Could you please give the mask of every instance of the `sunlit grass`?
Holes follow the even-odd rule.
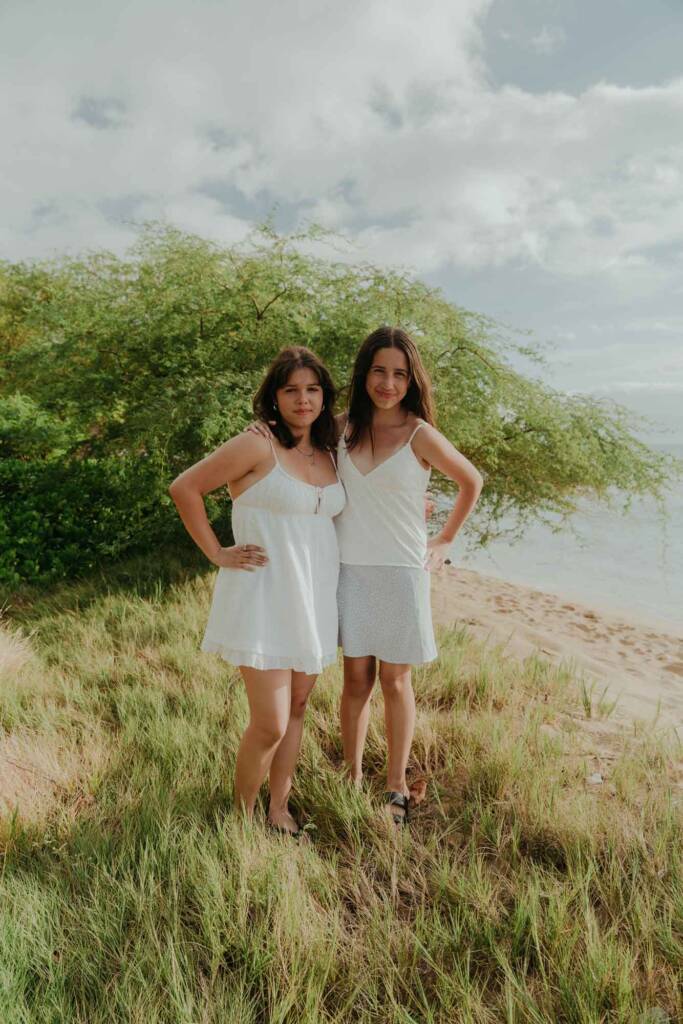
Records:
[[[415,674],[418,717],[410,776],[427,778],[427,794],[407,831],[397,834],[380,812],[385,748],[381,696],[375,695],[367,749],[367,786],[358,792],[343,779],[338,728],[339,667],[327,671],[312,694],[294,799],[310,839],[298,844],[266,833],[261,814],[249,825],[231,811],[231,783],[237,744],[246,720],[246,701],[239,679],[220,659],[197,652],[213,579],[168,560],[161,567],[139,561],[117,570],[108,579],[19,596],[4,622],[5,648],[18,643],[20,652],[0,661],[0,807],[0,1022],[215,1024],[227,1022],[539,1022],[676,1021],[682,1019],[683,927],[682,818],[676,783],[681,751],[663,734],[619,733],[601,691],[591,692],[568,666],[555,667],[535,657],[521,663],[455,629],[442,635],[440,660]],[[586,782],[599,757],[603,784]]]

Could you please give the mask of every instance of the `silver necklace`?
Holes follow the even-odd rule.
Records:
[[[305,452],[296,445],[295,444],[295,449],[301,454],[308,459],[313,461],[315,457],[315,449],[316,448],[312,447],[310,452]]]

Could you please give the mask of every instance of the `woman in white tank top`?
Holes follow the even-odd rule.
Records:
[[[334,390],[328,371],[308,349],[284,349],[271,366],[253,404],[257,415],[271,419],[273,436],[266,438],[242,433],[181,474],[169,488],[190,535],[219,570],[202,647],[239,666],[247,691],[251,718],[237,753],[234,802],[251,816],[258,791],[268,773],[270,780],[269,823],[280,831],[296,834],[300,831],[287,803],[302,735],[304,707],[320,670],[336,659],[338,622],[336,596],[340,557],[332,518],[342,510],[345,498],[331,451],[336,437],[333,414]],[[203,495],[227,483],[233,500],[232,522],[236,545],[222,548],[207,519]]]
[[[338,595],[341,643],[344,655],[344,686],[341,704],[341,725],[345,760],[354,783],[361,785],[362,757],[369,720],[369,704],[379,665],[379,678],[384,698],[388,759],[385,801],[396,825],[408,822],[407,764],[414,730],[415,708],[410,666],[432,660],[436,655],[430,608],[430,570],[438,570],[445,561],[451,543],[477,501],[483,482],[477,470],[435,427],[430,382],[415,345],[407,333],[398,328],[383,327],[372,333],[361,346],[354,365],[348,414],[339,417],[338,472],[346,490],[347,504],[335,521],[341,561]],[[459,484],[458,498],[440,533],[428,540],[425,522],[425,496],[432,466]]]

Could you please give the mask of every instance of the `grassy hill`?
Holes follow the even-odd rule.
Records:
[[[442,634],[440,661],[416,673],[417,727],[409,776],[427,778],[427,791],[409,830],[398,835],[380,813],[384,748],[381,698],[375,699],[367,749],[367,788],[357,793],[342,779],[338,711],[341,671],[333,667],[318,681],[308,714],[294,801],[307,824],[308,841],[298,843],[267,834],[260,817],[246,825],[230,810],[233,763],[247,705],[237,674],[216,658],[197,652],[214,577],[189,556],[118,564],[107,575],[45,591],[22,590],[12,598],[0,635],[0,1019],[3,1024],[184,1024],[356,1022],[658,1022],[683,1020],[683,819],[671,772],[673,751],[662,736],[618,736],[608,779],[591,786],[590,738],[581,721],[608,721],[610,706],[595,699],[567,665],[557,669],[536,658],[520,663],[454,629]]]

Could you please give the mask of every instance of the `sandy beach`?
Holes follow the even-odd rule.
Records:
[[[512,656],[523,657],[535,652],[556,661],[570,660],[590,679],[609,687],[607,696],[618,701],[613,717],[623,722],[634,719],[676,729],[683,737],[683,631],[673,631],[668,627],[659,628],[629,620],[617,614],[564,599],[559,596],[463,569],[447,566],[432,579],[432,598],[435,623],[446,625],[463,624],[479,638],[505,644]]]

